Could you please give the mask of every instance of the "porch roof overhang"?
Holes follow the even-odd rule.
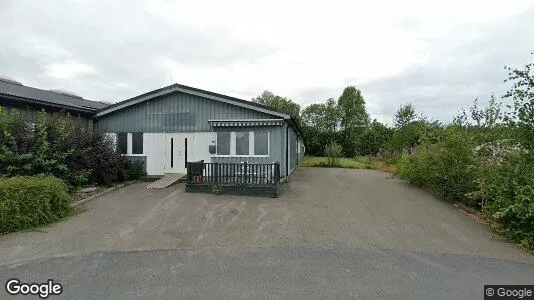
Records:
[[[284,124],[284,119],[249,119],[247,120],[208,120],[207,123],[214,127],[241,127],[262,126],[275,126]]]

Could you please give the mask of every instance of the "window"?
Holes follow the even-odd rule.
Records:
[[[133,133],[132,136],[132,154],[143,154],[143,133]]]
[[[234,156],[269,156],[269,132],[265,131],[261,131],[257,132],[217,132],[217,155]]]
[[[238,155],[249,155],[249,146],[250,148],[249,139],[249,132],[237,132],[236,135],[236,149],[235,154]]]
[[[127,154],[127,133],[117,133],[117,152],[121,154]]]
[[[217,135],[217,155],[230,155],[230,132],[218,132]]]
[[[268,132],[254,132],[254,155],[268,155],[269,151],[269,136]]]

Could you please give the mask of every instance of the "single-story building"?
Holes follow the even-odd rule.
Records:
[[[45,111],[51,113],[62,111],[83,119],[90,127],[107,132],[114,141],[118,151],[133,160],[142,162],[148,175],[163,175],[169,173],[178,173],[185,174],[188,162],[202,161],[206,163],[222,163],[279,164],[280,178],[287,178],[302,159],[304,152],[304,146],[301,133],[297,123],[291,115],[253,102],[182,85],[175,84],[156,90],[110,105],[106,103],[88,100],[70,92],[59,90],[45,90],[27,86],[10,78],[0,76],[0,106],[9,111],[15,109],[23,111],[30,122],[34,122],[38,111]]]
[[[108,106],[95,113],[93,117],[94,127],[108,133],[115,141],[118,151],[145,164],[147,175],[162,175],[168,173],[186,173],[187,162],[203,161],[207,163],[280,163],[280,177],[288,177],[301,160],[304,153],[304,146],[301,133],[296,120],[289,114],[274,110],[270,107],[224,95],[178,84],[174,84]]]

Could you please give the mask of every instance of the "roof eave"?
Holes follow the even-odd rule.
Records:
[[[276,111],[264,108],[259,107],[254,105],[240,102],[205,93],[184,88],[175,84],[161,90],[156,90],[157,92],[148,94],[140,97],[136,99],[136,97],[123,101],[116,104],[111,107],[104,108],[98,111],[94,116],[94,118],[97,118],[133,105],[141,103],[157,97],[166,95],[175,92],[180,92],[188,94],[206,98],[230,104],[247,108],[253,110],[280,117],[284,119],[289,119],[292,117],[290,115],[281,113]]]
[[[20,97],[7,94],[0,93],[0,97],[7,99],[14,100],[18,101],[25,104],[30,104],[38,106],[42,106],[51,107],[59,109],[63,109],[68,111],[80,113],[93,114],[98,110],[96,109],[66,105],[55,103],[29,98]]]

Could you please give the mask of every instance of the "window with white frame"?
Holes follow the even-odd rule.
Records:
[[[269,156],[269,147],[270,143],[269,138],[269,132],[265,131],[258,131],[254,132],[217,132],[217,156],[238,156],[240,157],[245,156]]]
[[[143,133],[127,133],[122,132],[114,134],[114,142],[116,151],[120,154],[126,155],[130,156],[143,155],[144,151],[143,146]]]

